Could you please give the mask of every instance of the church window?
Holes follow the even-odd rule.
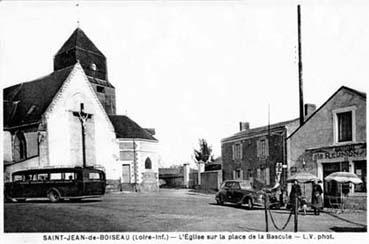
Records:
[[[24,134],[20,132],[18,132],[15,134],[14,141],[14,161],[20,161],[26,159],[27,155],[26,144],[26,140]]]
[[[152,169],[152,163],[150,158],[148,157],[145,161],[145,169]]]
[[[97,69],[97,67],[95,63],[92,63],[91,66],[90,66],[93,71],[96,71]]]
[[[29,115],[35,110],[36,106],[37,105],[32,105],[29,109],[27,113],[27,115]]]
[[[102,93],[104,93],[104,87],[100,86],[97,86],[96,90],[97,88],[97,92]]]

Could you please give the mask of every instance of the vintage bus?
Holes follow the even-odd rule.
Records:
[[[85,168],[79,167],[75,167],[73,168],[59,168],[37,169],[24,170],[15,172],[12,175],[12,182],[5,183],[4,196],[5,200],[11,200],[24,201],[31,198],[47,198],[52,202],[57,202],[66,199],[78,201],[84,198],[91,198],[100,197],[105,194],[106,181],[104,171],[90,167]]]

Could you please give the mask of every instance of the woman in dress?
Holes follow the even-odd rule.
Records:
[[[312,205],[311,205],[314,210],[314,215],[318,215],[320,214],[320,210],[324,207],[323,206],[322,196],[321,196],[323,192],[321,187],[318,183],[318,180],[315,180],[313,184],[312,193]]]

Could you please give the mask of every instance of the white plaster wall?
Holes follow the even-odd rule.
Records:
[[[12,165],[5,168],[4,176],[4,180],[6,181],[10,181],[11,179],[11,175],[12,173],[20,170],[33,169],[40,168],[39,163],[39,158],[37,157],[35,157],[28,160],[23,161]]]
[[[138,157],[137,157],[139,177],[138,178],[138,183],[141,183],[143,179],[143,173],[146,172],[154,172],[158,174],[158,170],[159,166],[158,163],[159,159],[158,146],[158,142],[142,140],[138,141],[137,142],[138,146],[137,149],[137,153]],[[147,157],[149,157],[152,163],[152,168],[150,169],[145,169],[145,162]]]
[[[70,133],[82,133],[79,131],[74,131],[70,132],[70,119],[72,111],[80,111],[80,103],[84,103],[85,112],[93,114],[94,127],[94,143],[95,153],[86,157],[89,160],[88,165],[96,165],[104,167],[107,179],[115,179],[119,178],[119,172],[117,171],[116,162],[118,150],[118,146],[115,139],[115,135],[113,127],[104,110],[93,91],[91,85],[79,64],[76,64],[73,70],[61,89],[61,93],[58,94],[54,104],[49,108],[46,116],[47,120],[50,165],[77,166],[76,164],[82,165],[82,160],[80,163],[71,158],[71,148],[76,146],[70,139]],[[82,151],[79,153],[82,155]]]
[[[12,161],[12,146],[11,133],[7,131],[3,131],[3,156],[5,161]]]
[[[366,142],[366,103],[365,99],[350,91],[344,89],[340,91],[327,103],[309,120],[294,134],[287,141],[288,145],[290,145],[291,150],[288,157],[289,167],[294,166],[299,158],[305,151],[307,149],[336,145],[334,139],[334,135],[333,110],[343,108],[354,106],[356,109],[356,142]]]
[[[154,172],[158,174],[159,162],[159,153],[158,151],[159,145],[157,141],[152,141],[140,139],[135,139],[136,146],[135,151],[136,151],[137,173],[137,182],[138,184],[142,183],[143,177],[143,172]],[[131,173],[131,183],[135,183],[134,172],[134,168],[133,157],[132,160],[117,160],[117,164],[119,168],[119,175],[122,176],[122,164],[130,164],[131,168],[130,167]],[[150,157],[152,164],[152,169],[145,169],[145,161],[147,157]],[[128,139],[120,139],[116,142],[125,142],[132,143],[132,139],[130,138]],[[126,149],[132,151],[134,149]]]

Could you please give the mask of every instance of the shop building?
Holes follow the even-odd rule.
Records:
[[[366,208],[367,174],[366,147],[366,94],[348,87],[342,86],[321,106],[294,132],[286,139],[291,148],[288,152],[287,156],[290,176],[298,172],[306,171],[318,176],[322,183],[324,190],[324,205],[329,208],[333,201],[339,201],[341,192],[346,196],[345,199],[349,199],[344,205],[356,208]],[[346,171],[354,173],[361,178],[364,183],[356,185],[350,184],[343,184],[341,185],[334,181],[328,183],[323,179],[332,172]],[[308,199],[311,195],[311,185],[306,185],[305,193]]]

